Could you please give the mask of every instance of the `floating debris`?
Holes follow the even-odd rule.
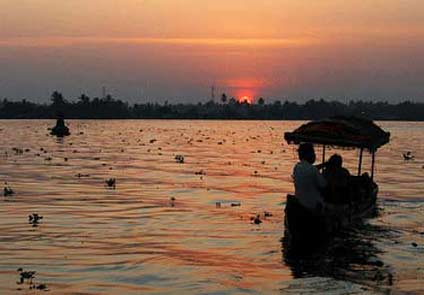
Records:
[[[176,199],[175,197],[171,197],[170,199],[170,203],[171,207],[175,207],[175,203]]]
[[[195,175],[206,175],[206,171],[205,173],[204,170],[200,170],[200,171],[195,172]]]
[[[411,244],[413,247],[417,247],[419,245],[417,243],[413,242]]]
[[[251,219],[252,223],[258,225],[262,223],[262,219],[261,221],[260,216],[259,214],[257,215],[255,216],[257,217],[251,217]]]
[[[26,281],[24,280],[29,280],[29,282],[32,286],[32,281],[35,277],[35,275],[36,271],[25,271],[21,268],[20,267],[17,271],[20,273],[20,277],[19,282],[16,283],[18,284],[22,284]]]
[[[7,181],[5,184],[4,191],[3,189],[4,195],[5,197],[14,195],[15,193],[11,187],[7,184]]]
[[[115,178],[111,178],[105,181],[105,182],[107,186],[108,187],[112,189],[115,189],[116,187],[116,180]]]
[[[231,207],[240,207],[241,205],[241,203],[231,203]]]
[[[90,177],[90,174],[83,174],[79,173],[75,175],[76,177],[81,178],[86,177]]]
[[[33,286],[33,289],[42,290],[46,290],[48,289],[46,284],[37,284],[39,285],[35,285],[34,284],[35,288]]]
[[[24,150],[23,152],[23,149],[14,147],[14,148],[11,149],[15,152],[16,155],[20,155],[23,154]]]
[[[24,284],[26,281],[29,285],[29,289],[31,290],[35,289],[37,290],[48,291],[48,288],[46,284],[42,283],[38,284],[32,281],[36,278],[35,277],[36,271],[24,271],[23,268],[20,268],[16,271],[18,271],[20,276],[18,281],[17,284],[20,285]]]
[[[414,160],[415,158],[414,154],[413,156],[412,153],[409,151],[405,152],[407,153],[403,153],[403,157],[405,161],[407,161]]]
[[[221,202],[216,202],[216,208],[221,208]]]
[[[38,225],[40,220],[43,219],[43,216],[38,215],[40,214],[34,213],[33,214],[28,216],[29,223],[33,225],[35,228]]]
[[[185,160],[183,155],[176,155],[175,158],[176,162],[182,164],[183,164]]]
[[[271,212],[265,211],[264,212],[264,217],[272,217],[273,215]]]

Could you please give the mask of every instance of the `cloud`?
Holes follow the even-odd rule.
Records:
[[[0,47],[56,47],[77,46],[110,45],[141,45],[145,44],[158,45],[171,45],[216,46],[250,46],[281,47],[285,48],[294,47],[305,46],[317,43],[316,39],[310,37],[298,38],[157,38],[153,37],[147,38],[125,38],[103,37],[15,37],[0,39]]]

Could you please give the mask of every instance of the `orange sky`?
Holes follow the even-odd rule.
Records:
[[[313,96],[333,98],[387,98],[393,100],[404,98],[423,100],[424,59],[420,52],[424,52],[424,0],[395,0],[316,0],[233,0],[229,1],[169,0],[74,0],[65,1],[45,0],[2,0],[0,6],[0,65],[10,71],[0,73],[1,96],[37,98],[45,98],[53,89],[59,89],[69,96],[75,96],[82,92],[99,96],[102,85],[106,85],[113,95],[133,101],[146,99],[192,101],[208,97],[210,85],[215,85],[218,92],[228,92],[230,96],[244,96],[303,99]]]

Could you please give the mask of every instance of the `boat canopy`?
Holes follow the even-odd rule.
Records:
[[[327,119],[308,122],[309,123],[304,124],[292,132],[286,132],[284,136],[285,140],[289,143],[299,144],[303,142],[308,142],[314,144],[320,144],[332,146],[350,147],[354,147],[362,149],[368,149],[369,151],[374,153],[378,148],[389,142],[390,138],[390,133],[383,130],[372,121],[370,120],[354,117],[343,117],[340,116]]]

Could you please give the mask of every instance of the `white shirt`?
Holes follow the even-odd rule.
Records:
[[[295,188],[295,196],[303,206],[311,210],[316,210],[318,204],[324,206],[324,202],[321,195],[320,190],[326,186],[326,181],[315,166],[304,160],[302,160],[295,165],[293,172],[293,177]]]

